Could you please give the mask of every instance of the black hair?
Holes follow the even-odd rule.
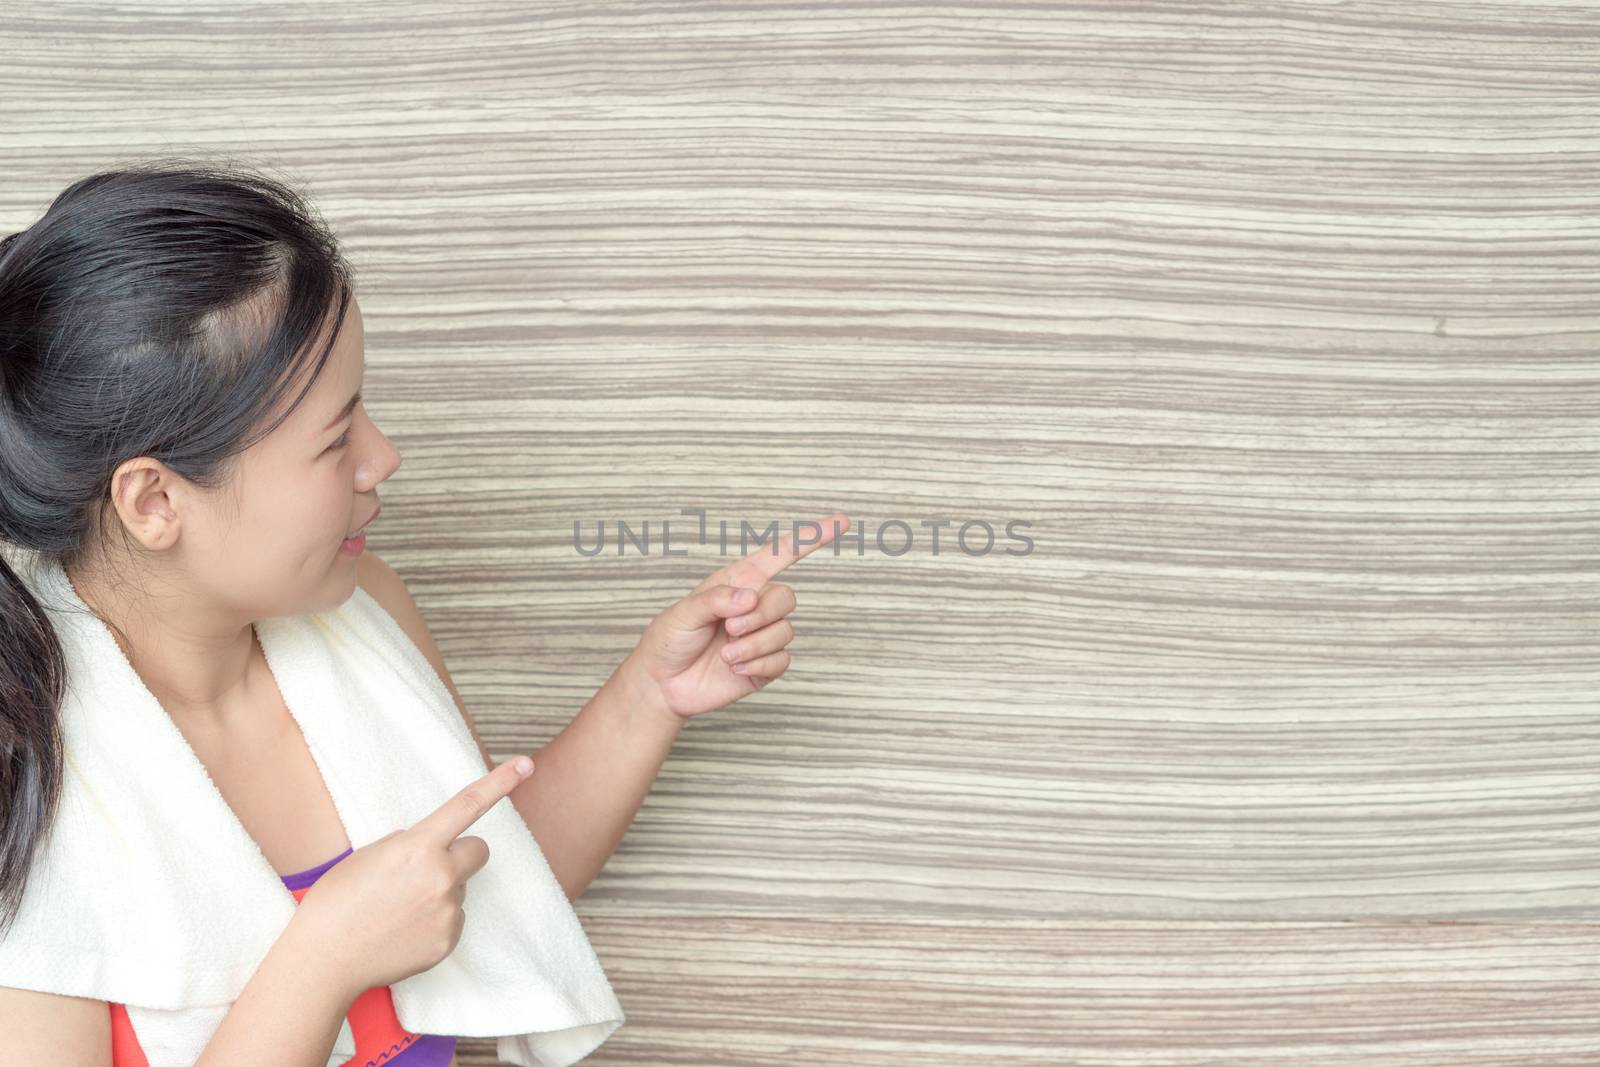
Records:
[[[26,229],[0,240],[0,539],[68,567],[109,545],[108,526],[127,534],[109,501],[113,474],[127,460],[148,456],[203,489],[230,485],[242,452],[276,428],[298,406],[326,363],[354,292],[353,272],[321,214],[288,182],[229,162],[168,157],[105,170],[73,182]],[[0,552],[0,937],[19,911],[32,861],[54,820],[62,784],[63,740],[58,714],[68,678],[63,646],[41,605]],[[309,368],[304,388],[280,413],[280,404]]]

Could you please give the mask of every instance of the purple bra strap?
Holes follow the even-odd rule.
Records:
[[[308,887],[314,883],[324,872],[354,851],[350,848],[331,859],[315,867],[303,871],[281,876],[283,881],[290,890],[296,890]]]

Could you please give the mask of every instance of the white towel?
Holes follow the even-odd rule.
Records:
[[[61,802],[53,830],[37,857],[15,924],[0,943],[0,985],[123,1003],[151,1067],[191,1067],[299,905],[229,806],[189,744],[133,668],[105,625],[84,605],[59,565],[14,546],[0,546],[48,612],[66,653],[69,689],[60,710],[66,757]],[[447,688],[397,622],[359,587],[342,606],[327,612],[257,622],[256,633],[289,711],[302,730],[353,848],[420,820],[487,770]],[[409,1032],[495,1038],[499,1058],[522,1067],[564,1067],[588,1055],[625,1022],[622,1010],[571,905],[509,797],[501,799],[466,831],[489,844],[490,862],[466,882],[463,932],[453,951],[435,967],[390,985],[395,1014]],[[355,1043],[346,1018],[328,1063],[336,1067],[354,1054]]]

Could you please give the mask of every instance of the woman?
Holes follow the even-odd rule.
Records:
[[[455,1067],[454,1037],[406,1031],[387,996],[390,983],[433,966],[459,935],[463,883],[488,860],[482,840],[462,838],[405,867],[396,861],[409,830],[354,849],[258,641],[258,620],[338,611],[361,588],[400,624],[469,719],[419,612],[396,573],[365,550],[364,532],[378,514],[377,487],[400,466],[400,455],[363,409],[364,328],[349,269],[333,237],[301,197],[273,179],[210,165],[150,165],[100,173],[70,185],[35,225],[0,242],[0,539],[57,564],[74,594],[105,626],[300,906],[290,929],[217,1028],[201,1062],[248,1063],[270,1025],[274,1063],[325,1063],[341,1022],[355,1033],[355,1064],[375,1060],[389,1067]],[[565,805],[584,825],[544,827],[537,837],[551,869],[574,898],[615,847],[682,722],[751,693],[787,670],[794,591],[769,579],[849,526],[836,515],[831,530],[797,553],[790,537],[779,554],[742,559],[717,571],[657,618],[583,714],[621,713],[652,724],[653,758],[604,762],[627,781],[604,779],[600,742],[557,739],[539,759],[568,782],[582,773],[606,787]],[[63,774],[58,708],[70,680],[59,642],[29,585],[0,558],[0,731],[7,757],[1,769],[0,907],[6,924],[23,901],[31,861],[49,833]],[[127,1012],[117,1002],[5,985],[0,973],[0,1030],[19,1061],[133,1067],[147,1062]],[[532,829],[549,772],[521,784],[477,742],[486,768]],[[389,738],[371,737],[374,756]]]

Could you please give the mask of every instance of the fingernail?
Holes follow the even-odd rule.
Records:
[[[742,633],[747,627],[750,621],[746,618],[736,618],[730,624],[730,632],[734,634]]]
[[[532,771],[533,767],[532,761],[526,757],[518,757],[515,761],[515,770],[520,775],[526,775]]]
[[[747,588],[739,588],[734,592],[733,600],[735,604],[741,604],[748,603],[753,596],[753,592]]]

